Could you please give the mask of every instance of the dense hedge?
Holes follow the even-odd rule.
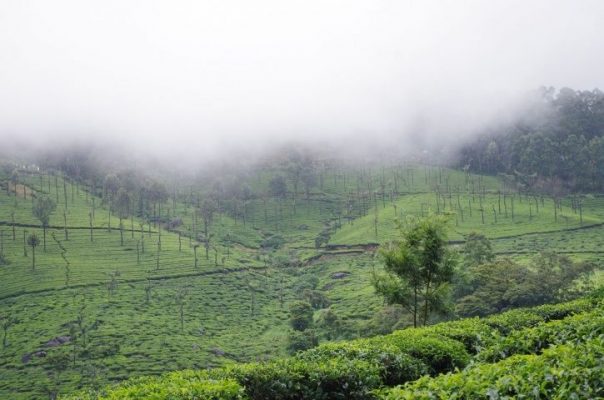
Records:
[[[512,392],[512,387],[518,387],[518,394],[526,390],[525,383],[513,383],[513,374],[508,368],[519,367],[533,385],[549,387],[544,375],[531,369],[553,362],[555,351],[546,351],[543,357],[517,356],[495,365],[479,363],[496,361],[514,354],[539,353],[551,344],[572,343],[568,346],[560,348],[564,356],[579,351],[580,344],[587,341],[591,347],[597,348],[604,326],[604,311],[601,301],[602,296],[560,304],[510,311],[497,316],[481,319],[476,318],[444,323],[424,328],[403,330],[387,335],[344,342],[327,343],[289,358],[263,363],[236,364],[209,371],[181,371],[160,376],[133,379],[98,393],[75,395],[70,399],[198,399],[202,400],[225,399],[366,399],[374,397],[376,389],[408,382],[406,387],[382,393],[385,398],[412,398],[407,393],[417,393],[418,398],[483,398],[486,392],[474,397],[467,397],[468,388],[484,389],[496,381],[492,394]],[[476,362],[461,373],[448,374],[432,380],[427,375],[457,372],[470,364],[472,353]],[[585,374],[593,374],[588,353],[582,359],[586,366]],[[569,385],[573,385],[578,377],[569,373]],[[563,382],[565,375],[561,372],[554,376]],[[500,380],[499,376],[508,376],[512,381]],[[469,386],[462,386],[462,379],[468,379]],[[570,365],[570,360],[562,360],[560,365]],[[436,387],[443,384],[442,392]]]
[[[519,398],[542,399],[595,399],[604,397],[604,338],[602,335],[579,344],[560,345],[546,350],[540,355],[517,355],[494,364],[479,364],[460,373],[442,375],[435,378],[425,377],[404,386],[382,391],[379,396],[383,400],[440,399],[510,399]]]

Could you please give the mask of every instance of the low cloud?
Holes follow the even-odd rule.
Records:
[[[360,152],[368,150],[449,145],[519,111],[528,92],[542,85],[583,89],[604,88],[604,28],[600,20],[604,12],[602,1],[367,1],[117,1],[90,2],[64,1],[7,1],[0,5],[0,137],[4,147],[30,148],[61,144],[96,142],[139,154],[187,163],[219,159],[230,155],[249,156],[283,143],[328,144],[342,151]]]

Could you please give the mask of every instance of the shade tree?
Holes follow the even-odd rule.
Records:
[[[457,261],[455,252],[449,249],[446,232],[446,219],[441,216],[432,216],[411,222],[409,226],[399,225],[400,239],[386,244],[380,252],[384,265],[384,271],[380,273],[375,272],[372,277],[372,282],[377,294],[383,296],[387,304],[399,304],[412,315],[414,327],[427,324],[432,313],[444,313],[448,311],[449,301],[449,285],[453,278]]]
[[[53,200],[46,196],[40,196],[35,199],[32,210],[33,216],[41,222],[43,230],[43,243],[44,251],[46,251],[46,231],[48,227],[51,214],[56,210],[56,204]]]
[[[40,241],[38,237],[34,232],[27,237],[27,243],[32,249],[32,270],[35,270],[36,259],[35,250],[38,245],[39,245]]]

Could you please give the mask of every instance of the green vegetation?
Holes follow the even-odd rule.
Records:
[[[509,259],[503,259],[486,263],[471,265],[464,272],[465,282],[457,288],[461,294],[456,303],[457,313],[463,316],[483,316],[499,312],[506,309],[554,302],[578,296],[576,292],[585,289],[577,286],[577,278],[584,277],[596,267],[592,264],[585,262],[574,262],[567,257],[551,253],[542,253],[533,259],[528,266],[520,264]],[[590,281],[586,281],[583,286],[588,286]]]
[[[242,173],[162,184],[158,180],[123,171],[110,172],[81,167],[79,176],[69,168],[0,167],[0,182],[5,185],[0,193],[0,314],[4,347],[0,356],[0,397],[23,399],[65,395],[80,390],[94,390],[132,377],[107,398],[144,397],[157,392],[157,398],[260,398],[264,395],[320,397],[345,383],[349,386],[335,397],[366,397],[375,389],[465,367],[512,324],[519,329],[566,316],[561,310],[553,318],[528,312],[508,323],[499,319],[465,320],[430,326],[416,335],[405,329],[388,336],[363,339],[413,325],[413,315],[398,304],[385,306],[371,285],[373,273],[382,267],[382,259],[376,256],[377,244],[401,237],[394,218],[403,221],[435,214],[449,219],[449,248],[462,253],[444,302],[451,304],[463,283],[466,296],[477,292],[477,276],[460,283],[455,277],[470,259],[461,242],[470,237],[486,239],[498,264],[505,255],[526,271],[540,272],[541,264],[530,262],[539,251],[559,251],[570,258],[563,266],[580,266],[582,261],[599,262],[604,254],[601,249],[604,201],[596,196],[584,196],[581,210],[570,195],[556,202],[536,194],[521,192],[500,178],[437,167],[402,165],[354,167],[302,158],[279,165],[267,165]],[[574,275],[558,275],[565,284],[552,297],[531,302],[501,303],[480,315],[522,305],[570,299],[593,287],[599,276],[584,275],[569,284]],[[440,316],[430,304],[429,323],[455,318],[454,309]],[[35,206],[52,201],[55,207],[45,206],[47,221],[34,215]],[[481,246],[475,246],[476,268],[484,267]],[[318,386],[314,380],[324,374],[326,379]],[[579,301],[571,312],[584,311]],[[35,246],[28,242],[29,236],[39,238]],[[44,230],[48,237],[43,251]],[[280,359],[295,352],[294,358]]]
[[[131,396],[139,399],[143,394],[155,398],[192,398],[188,388],[218,385],[225,393],[225,398],[232,398],[227,389],[238,390],[237,394],[247,399],[327,399],[350,398],[356,399],[381,398],[455,398],[460,395],[486,399],[493,394],[508,395],[534,393],[536,381],[539,394],[545,396],[592,398],[602,394],[601,377],[601,362],[604,355],[604,307],[601,296],[550,307],[518,310],[495,317],[500,325],[507,320],[511,324],[505,329],[490,328],[491,318],[451,322],[430,327],[401,330],[390,335],[339,343],[328,343],[289,358],[263,363],[239,364],[215,370],[170,374],[157,378],[135,379],[104,390],[89,398],[110,399]],[[472,357],[466,350],[462,337],[455,338],[461,331],[475,343],[482,341],[483,348],[476,347]],[[524,337],[525,345],[503,353],[502,346]],[[500,354],[504,360],[494,364],[488,364],[482,355]],[[168,392],[176,383],[183,387],[183,394]],[[526,324],[519,323],[521,315],[538,317],[535,327],[531,318],[525,318]],[[383,387],[406,383],[403,387],[387,390]],[[551,344],[558,345],[540,354],[541,350]],[[512,376],[518,367],[519,379]],[[552,373],[552,379],[548,379],[544,371]],[[510,332],[513,325],[514,333],[505,335],[502,331]],[[529,355],[506,357],[520,353]],[[73,399],[88,397],[75,395]],[[534,378],[526,382],[521,378]]]
[[[381,253],[384,258],[386,274],[380,275],[376,274],[373,281],[376,292],[384,297],[386,302],[390,304],[399,304],[408,310],[413,318],[413,326],[427,325],[432,312],[444,312],[447,306],[446,302],[447,288],[453,277],[456,262],[455,255],[448,250],[445,227],[446,221],[435,217],[431,218],[414,223],[411,227],[405,230],[401,227],[402,240],[387,247]]]
[[[542,87],[538,98],[549,114],[547,118],[539,118],[521,123],[500,127],[496,134],[482,135],[464,146],[461,152],[461,166],[476,172],[492,174],[503,173],[506,179],[513,181],[522,189],[550,194],[554,198],[559,198],[571,192],[588,191],[602,191],[604,187],[604,92],[598,89],[582,91],[563,88],[558,91],[551,87]],[[582,208],[582,199],[578,198],[576,204],[578,208]]]
[[[601,367],[604,360],[604,342],[601,337],[579,344],[559,345],[546,350],[541,355],[529,355],[515,356],[494,364],[479,364],[460,373],[444,375],[436,378],[424,377],[410,385],[382,392],[378,397],[385,400],[404,399],[472,399],[519,398],[568,399],[572,398],[587,399],[601,398],[604,394],[602,387],[602,374]]]

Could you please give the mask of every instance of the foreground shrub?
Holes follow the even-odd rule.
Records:
[[[486,349],[477,356],[479,360],[490,362],[501,360],[515,354],[532,354],[539,353],[544,349],[552,345],[576,342],[583,342],[600,335],[604,334],[604,308],[598,308],[593,311],[571,316],[561,320],[552,321],[539,325],[535,327],[513,332],[506,337],[501,338],[498,342]]]
[[[174,400],[242,400],[249,398],[245,395],[244,389],[233,379],[210,379],[203,373],[197,375],[187,371],[170,373],[159,377],[141,377],[128,380],[116,386],[97,393],[81,394],[66,398],[69,400],[110,400],[133,399]]]
[[[478,318],[469,318],[464,320],[446,322],[425,328],[426,331],[458,341],[462,343],[468,353],[475,354],[485,347],[494,342],[499,336],[497,331]]]
[[[570,302],[552,305],[544,305],[536,307],[511,310],[498,315],[492,316],[484,319],[484,323],[505,335],[513,331],[538,325],[540,323],[563,318],[567,316],[585,311],[593,308],[596,300],[584,299],[580,299]]]
[[[388,335],[345,342],[329,343],[297,354],[293,357],[264,363],[237,364],[210,371],[186,371],[170,373],[160,377],[135,378],[97,393],[85,393],[67,398],[87,400],[142,399],[166,400],[197,399],[201,400],[262,399],[372,399],[380,387],[408,382],[405,386],[379,394],[389,399],[467,399],[528,397],[533,398],[596,398],[602,394],[602,346],[604,331],[604,309],[601,295],[595,295],[588,299],[509,312],[485,319],[470,319],[444,323],[429,327],[401,330]],[[474,362],[491,362],[515,355],[496,364],[475,364],[470,367],[470,353],[475,354]],[[447,374],[433,379],[425,375]],[[560,345],[554,350],[546,350],[551,345]],[[449,373],[467,367],[462,373]],[[599,385],[594,383],[599,376]]]
[[[235,365],[215,373],[234,378],[244,387],[249,398],[258,400],[269,399],[291,400],[298,399],[367,399],[372,397],[371,392],[380,386],[380,371],[378,367],[365,361],[340,359],[331,359],[323,361],[308,361],[292,358],[288,358],[264,364],[251,364]]]
[[[424,329],[416,330],[408,329],[395,332],[389,335],[368,339],[368,344],[377,346],[386,345],[391,345],[414,358],[423,362],[428,366],[428,372],[432,375],[444,372],[452,371],[457,368],[463,368],[468,364],[470,357],[464,346],[461,342],[440,335],[428,333],[430,332]]]
[[[517,355],[495,364],[479,364],[460,373],[442,375],[435,378],[425,377],[401,387],[382,391],[378,396],[384,400],[439,399],[513,399],[518,398],[567,400],[568,399],[595,399],[604,396],[603,374],[602,367],[604,363],[604,337],[600,336],[581,344],[560,345],[547,350],[541,355]]]
[[[343,358],[349,360],[358,360],[365,361],[379,368],[382,383],[390,386],[414,380],[429,372],[428,366],[421,361],[410,356],[394,345],[384,344],[373,344],[366,340],[357,340],[353,342],[328,343],[311,350],[298,354],[296,357],[301,360],[308,361],[323,361],[335,358]]]

